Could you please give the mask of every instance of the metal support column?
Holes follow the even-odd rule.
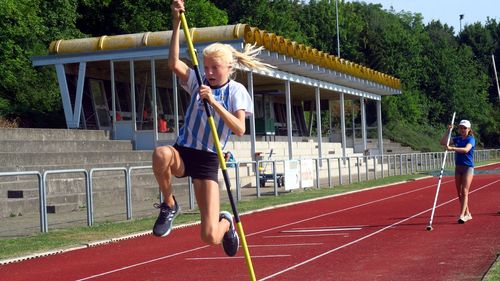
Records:
[[[379,154],[381,155],[385,154],[383,152],[384,150],[383,145],[382,126],[382,117],[381,104],[381,100],[377,100],[377,130],[378,142],[378,146]]]
[[[318,159],[322,158],[322,135],[321,118],[321,114],[320,95],[320,91],[319,87],[316,87],[315,90],[316,109],[317,131],[318,152]],[[322,161],[320,161],[319,165],[322,166]]]
[[[345,120],[345,116],[344,97],[344,93],[340,93],[340,108],[341,126],[341,130],[342,150],[342,157],[345,158],[346,156],[346,135]]]
[[[287,126],[288,143],[289,159],[293,159],[293,150],[292,141],[293,143],[292,134],[292,114],[291,107],[292,109],[291,98],[290,81],[286,79],[285,84],[286,105]]]
[[[252,114],[250,118],[249,119],[250,123],[250,127],[251,147],[251,155],[252,161],[256,161],[255,155],[256,151],[256,144],[255,123],[255,114]],[[253,78],[253,72],[249,71],[247,73],[247,89],[250,95],[252,101],[255,101],[254,97]],[[254,111],[255,113],[255,108]]]
[[[362,143],[363,141],[363,152],[366,152],[367,148],[367,141],[366,122],[366,113],[365,98],[362,97],[360,100],[361,121]]]

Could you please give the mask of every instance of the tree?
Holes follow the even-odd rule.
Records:
[[[479,118],[481,127],[480,133],[486,145],[493,146],[498,146],[498,132],[500,128],[499,100],[496,86],[495,75],[491,57],[492,53],[497,59],[497,66],[500,53],[500,25],[493,19],[488,18],[484,27],[480,23],[476,23],[466,26],[459,36],[459,43],[470,48],[474,61],[479,69],[481,70],[479,74],[483,77],[485,75],[487,94],[487,102],[483,101],[484,97],[483,91],[480,96],[476,94],[472,96],[474,100],[473,104],[466,109],[472,111],[470,115],[475,116],[475,110],[482,114],[476,118]],[[474,85],[476,90],[484,90],[485,85]],[[468,75],[475,76],[478,72],[469,72]]]
[[[308,43],[308,39],[302,31],[302,27],[298,21],[301,16],[302,6],[298,1],[280,0],[271,1],[265,0],[241,0],[237,1],[217,0],[212,1],[218,8],[223,9],[228,13],[229,20],[228,24],[245,23],[263,30],[268,30],[285,37],[290,38],[300,43]]]
[[[75,1],[58,1],[57,5],[40,0],[5,0],[0,3],[0,62],[0,115],[10,118],[21,117],[29,125],[34,125],[44,114],[60,110],[60,100],[54,72],[50,69],[36,69],[31,66],[31,56],[46,55],[48,43],[58,37],[81,34],[70,25],[75,15]]]
[[[483,69],[485,73],[487,71],[490,82],[489,91],[489,99],[492,104],[498,102],[498,95],[494,78],[494,71],[491,56],[493,54],[498,58],[500,55],[500,25],[493,19],[488,19],[484,28],[479,22],[471,25],[467,25],[461,33],[460,32],[459,39],[460,43],[468,46],[471,48],[475,58],[480,61],[480,65]]]
[[[80,16],[77,22],[78,28],[83,32],[92,36],[111,35],[135,33],[151,31],[150,32],[171,29],[171,16],[170,1],[162,0],[79,0],[78,11]],[[220,10],[208,0],[192,0],[186,2],[186,17],[189,25],[193,27],[200,27],[222,25],[227,24],[227,15],[224,11]]]
[[[304,32],[309,40],[309,44],[315,48],[331,54],[337,55],[337,42],[336,37],[337,33],[335,4],[330,1],[325,0],[315,1],[309,1],[309,4],[304,6],[302,14],[298,19],[303,27]]]

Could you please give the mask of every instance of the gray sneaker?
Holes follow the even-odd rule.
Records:
[[[160,237],[165,237],[171,232],[174,219],[179,214],[180,208],[176,201],[174,196],[175,205],[172,209],[164,202],[160,204],[156,203],[155,202],[154,207],[160,209],[159,215],[154,225],[153,230],[153,235]]]
[[[230,225],[230,227],[228,231],[224,234],[222,242],[224,251],[225,251],[226,255],[231,256],[229,257],[235,256],[237,252],[239,247],[239,237],[235,229],[232,215],[228,212],[226,211],[222,211],[219,217],[219,221],[223,219],[225,219],[229,221]]]

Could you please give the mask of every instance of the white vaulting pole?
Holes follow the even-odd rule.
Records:
[[[499,98],[499,104],[500,102],[500,89],[499,85],[497,72],[496,68],[495,59],[494,55],[492,53],[492,59],[494,71],[495,78],[496,82],[496,86]]]
[[[437,187],[433,206],[430,219],[429,224],[426,229],[429,231],[433,230],[432,225],[434,215],[438,197],[441,183],[447,156],[448,151],[446,148],[442,164],[439,178]],[[451,137],[451,133],[453,129],[453,126],[455,117],[455,113],[454,111],[452,118],[451,125],[449,130],[448,135],[446,146],[448,146],[450,142]]]

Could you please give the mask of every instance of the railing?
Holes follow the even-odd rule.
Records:
[[[40,172],[36,171],[25,171],[21,172],[0,172],[0,177],[7,176],[26,176],[33,175],[37,176],[38,181],[39,203],[40,230],[42,232],[46,232],[46,229],[44,227],[46,224],[46,209],[44,205],[43,204],[44,200],[43,200],[45,193],[45,187],[42,182],[42,176]]]
[[[358,183],[363,179],[367,180],[399,175],[412,174],[419,172],[439,170],[445,152],[431,152],[426,153],[394,154],[390,155],[318,158],[308,159],[314,161],[314,187],[319,188],[326,185],[331,188],[335,186],[334,179],[337,178],[338,185],[343,185],[345,176],[350,184],[354,182],[354,177]],[[125,208],[127,221],[131,219],[133,206],[131,196],[133,188],[132,179],[132,172],[138,170],[151,170],[153,166],[132,166],[125,167],[93,168],[89,170],[82,169],[48,170],[42,173],[38,171],[12,172],[0,172],[0,177],[15,176],[37,176],[38,181],[40,226],[40,232],[48,232],[47,209],[47,179],[50,174],[84,173],[85,181],[87,216],[87,226],[94,225],[93,185],[96,172],[111,171],[123,171],[125,178]],[[251,165],[254,174],[246,177],[247,181],[255,176],[255,196],[258,198],[262,196],[261,180],[266,179],[261,176],[269,175],[273,182],[273,196],[279,196],[278,189],[281,183],[277,183],[281,176],[286,176],[287,171],[283,170],[283,174],[278,172],[277,164],[284,168],[285,160],[261,160],[255,161],[228,162],[228,172],[233,168],[236,185],[237,201],[242,200],[241,187],[243,178],[239,172],[242,165]],[[475,162],[500,159],[500,149],[493,150],[477,150],[474,155]],[[189,192],[188,191],[189,208],[194,209],[194,194],[190,179],[188,180]],[[265,164],[271,164],[272,172],[265,175],[260,168]],[[455,156],[452,152],[446,162],[447,167],[453,166]],[[294,159],[300,163],[307,159]],[[163,198],[159,193],[160,201]],[[327,183],[321,183],[324,179]]]
[[[85,177],[86,194],[87,206],[88,206],[87,211],[87,224],[91,227],[91,218],[92,206],[91,204],[92,190],[90,190],[89,177],[89,173],[84,169],[67,169],[65,170],[49,170],[44,172],[42,178],[42,192],[40,198],[41,203],[40,204],[40,211],[41,211],[40,215],[43,216],[43,221],[42,232],[48,232],[47,209],[46,191],[47,181],[47,176],[50,174],[78,173],[84,173]]]

